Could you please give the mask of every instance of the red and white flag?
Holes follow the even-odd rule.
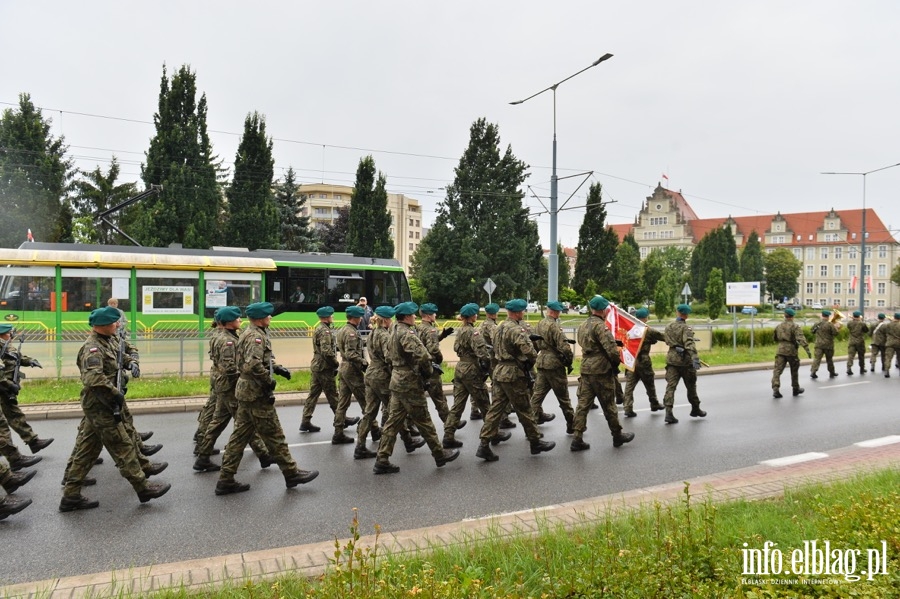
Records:
[[[866,279],[866,289],[868,293],[872,293],[872,281],[871,276],[867,276]]]
[[[669,179],[667,175],[668,174],[662,173],[661,177],[667,181]]]
[[[27,241],[30,242],[34,242],[34,238],[31,230],[30,227],[27,231]]]
[[[637,360],[637,356],[645,336],[647,325],[612,303],[606,319],[606,326],[612,332],[615,339],[623,343],[619,349],[621,361],[627,369],[633,371]]]
[[[849,287],[851,292],[852,292],[856,289],[857,281],[857,276],[853,275],[855,276],[852,276],[849,282]]]

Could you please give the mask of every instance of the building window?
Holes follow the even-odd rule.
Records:
[[[842,292],[842,283],[840,282],[835,282],[834,285],[834,294],[839,296]]]
[[[877,289],[876,293],[883,296],[886,292],[886,283],[882,282],[878,282],[877,285],[876,289]]]
[[[642,260],[646,258],[648,256],[649,252],[649,248],[645,247],[641,247],[640,250],[640,257]]]
[[[813,247],[807,247],[806,250],[806,259],[809,260],[814,260],[815,258],[815,248]]]
[[[667,225],[668,223],[668,216],[663,216],[661,217],[650,217],[650,226]]]
[[[820,250],[820,259],[825,260],[829,259],[828,258],[829,252],[829,248],[827,247],[821,247]]]
[[[342,200],[343,196],[340,194],[335,194],[334,197],[335,200]]]
[[[813,305],[813,299],[810,298],[805,300],[806,305],[810,307]]]
[[[670,230],[666,230],[668,231],[661,231],[660,234],[660,238],[663,239],[673,239],[674,237],[674,232]]]
[[[865,254],[866,260],[871,259],[872,255],[872,246],[866,246],[866,250]]]
[[[846,305],[849,307],[855,307],[855,299],[851,298],[848,298],[846,302]]]
[[[871,265],[869,264],[865,264],[864,267],[863,275],[867,277],[871,276]]]
[[[878,257],[883,259],[887,257],[887,246],[883,245],[879,245],[878,248]]]
[[[414,247],[414,245],[413,243],[409,243],[408,245],[409,251],[412,251]]]
[[[410,218],[409,219],[409,226],[413,226],[414,222],[414,219]]]
[[[834,229],[835,227],[835,223],[836,222],[832,221],[828,223],[828,228],[830,229]]]
[[[827,242],[831,242],[838,241],[838,237],[837,234],[833,233],[826,233],[824,237],[824,241]]]
[[[848,266],[848,275],[849,277],[853,277],[857,275],[857,268],[855,264],[852,264]]]
[[[821,265],[820,268],[820,277],[824,278],[828,276],[828,266],[826,265]]]
[[[857,252],[858,250],[856,246],[850,246],[848,249],[848,259],[849,259],[853,260],[857,258]]]
[[[418,219],[415,220],[415,225],[416,227],[420,227],[420,220]]]
[[[835,278],[840,278],[842,275],[842,265],[837,264],[833,268],[833,273]]]
[[[794,256],[797,260],[801,260],[802,258],[802,249],[800,248],[793,248],[792,252]]]
[[[834,250],[834,259],[837,260],[841,260],[842,258],[842,248],[840,247],[835,247]]]
[[[807,295],[811,295],[814,291],[814,283],[808,282],[806,285],[806,291]]]
[[[827,292],[827,283],[825,282],[820,282],[819,285],[819,293],[824,296]]]
[[[885,264],[878,264],[877,267],[877,272],[879,277],[886,277],[887,275],[887,268]]]
[[[325,194],[319,194],[319,198],[322,199],[327,199],[327,195]]]
[[[657,237],[657,232],[655,231],[645,231],[643,234],[643,238],[646,239],[656,239]]]
[[[810,264],[811,265],[806,265],[806,277],[811,279],[814,275],[814,266]]]
[[[414,235],[413,236],[413,231],[409,231],[408,233],[408,237],[411,239],[412,239]]]

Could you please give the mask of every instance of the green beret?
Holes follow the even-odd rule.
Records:
[[[435,314],[438,310],[437,306],[432,303],[424,303],[420,308],[421,314]]]
[[[268,302],[257,302],[247,306],[245,311],[248,318],[255,319],[262,319],[274,313],[274,306]]]
[[[500,308],[498,304],[494,303],[490,303],[485,306],[485,312],[488,314],[496,314],[499,312]]]
[[[546,307],[551,310],[562,312],[565,308],[561,302],[556,301],[546,303]]]
[[[378,306],[375,310],[375,314],[380,317],[390,319],[395,315],[395,309],[392,307],[384,305],[386,306]]]
[[[884,313],[879,313],[877,316],[878,319],[883,320],[887,317],[886,316]]]
[[[861,317],[862,315],[860,311],[854,311],[852,314],[853,317]]]
[[[216,310],[214,318],[217,322],[224,323],[235,321],[241,317],[241,312],[238,307],[230,306],[226,306]]]
[[[677,312],[683,314],[690,314],[692,311],[691,307],[687,304],[679,304],[676,309]]]
[[[413,315],[419,310],[419,306],[414,302],[409,301],[398,304],[395,308],[395,316],[403,317],[404,316]]]
[[[13,329],[13,325],[6,323],[2,324],[0,324],[0,334],[5,334],[11,332]]]
[[[895,312],[894,314],[894,318],[900,320],[900,312]]]
[[[519,298],[507,301],[505,306],[508,312],[524,312],[527,306],[527,302],[523,299],[517,299]]]
[[[634,314],[635,317],[639,319],[649,318],[649,310],[646,308],[641,308],[637,310],[636,310]]]
[[[477,315],[479,312],[479,306],[474,303],[468,303],[463,306],[460,310],[460,316],[465,317],[469,317]]]
[[[590,309],[599,311],[607,309],[611,303],[601,295],[595,295],[589,302]]]
[[[89,317],[89,326],[103,326],[118,322],[121,316],[117,308],[109,306],[93,310]]]
[[[784,315],[787,317],[793,317],[795,316],[795,312],[792,308],[788,308],[784,310]]]
[[[330,306],[324,306],[317,309],[316,314],[319,318],[326,318],[332,316],[334,313],[334,308]]]
[[[824,310],[820,313],[823,317],[827,317],[831,316],[832,312],[828,310]]]
[[[361,318],[365,316],[365,310],[358,306],[348,306],[345,311],[347,318]]]

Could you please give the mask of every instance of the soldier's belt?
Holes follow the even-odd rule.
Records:
[[[467,357],[461,357],[459,360],[460,363],[465,363],[478,364],[479,362],[477,358],[473,357]]]

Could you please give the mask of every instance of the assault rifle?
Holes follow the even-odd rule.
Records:
[[[19,345],[18,352],[14,355],[8,351],[14,338],[11,334],[9,339],[5,342],[0,353],[0,359],[7,357],[14,360],[15,364],[11,381],[7,384],[10,391],[10,401],[13,405],[17,405],[17,396],[20,390],[20,382],[21,351],[23,340],[23,336],[19,336]]]
[[[114,420],[117,424],[122,422],[121,410],[124,404],[125,384],[125,380],[123,372],[124,364],[125,346],[126,342],[124,337],[119,336],[119,346],[117,356],[117,370],[116,387],[118,394],[115,399],[115,403],[113,407],[113,414]]]

